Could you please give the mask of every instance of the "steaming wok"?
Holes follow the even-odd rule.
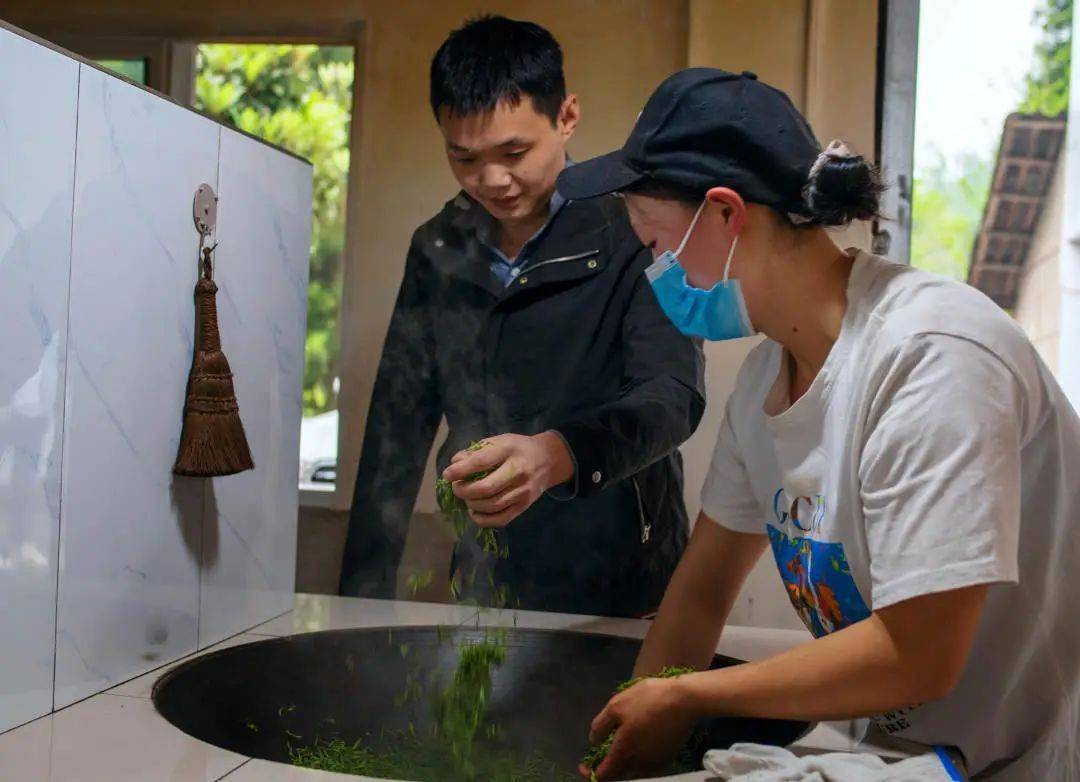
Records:
[[[457,646],[484,639],[484,631],[468,628],[405,627],[329,631],[279,638],[226,649],[193,660],[168,672],[156,684],[152,698],[159,712],[181,730],[201,740],[247,756],[289,763],[288,744],[338,736],[348,741],[385,730],[424,730],[432,726],[431,696],[450,680],[458,658]],[[508,630],[506,661],[495,670],[488,714],[501,727],[500,744],[522,754],[537,750],[572,772],[587,747],[587,726],[621,680],[629,679],[640,641],[571,631]],[[739,741],[786,745],[804,735],[811,726],[805,722],[735,718],[710,721],[708,747],[723,747]],[[401,698],[409,680],[422,695],[402,705]],[[740,661],[717,655],[713,667],[732,666]]]

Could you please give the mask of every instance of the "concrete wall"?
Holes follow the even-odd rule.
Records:
[[[1065,167],[1062,159],[1059,163],[1044,202],[1043,211],[1029,250],[1014,316],[1031,340],[1050,369],[1057,374],[1059,366],[1061,307],[1061,249],[1065,180]]]
[[[620,146],[647,96],[666,75],[689,64],[751,71],[788,92],[796,105],[805,110],[823,143],[840,136],[869,156],[874,152],[877,3],[860,0],[449,0],[433,3],[398,0],[311,0],[303,4],[264,0],[253,14],[248,4],[229,0],[196,0],[166,9],[135,0],[5,0],[3,13],[14,22],[46,36],[53,32],[83,36],[129,34],[205,39],[257,35],[272,39],[307,36],[356,43],[363,49],[356,90],[359,122],[355,123],[349,202],[350,225],[341,327],[343,334],[339,489],[335,501],[339,533],[349,503],[372,384],[411,232],[456,190],[427,103],[427,69],[431,55],[448,32],[474,13],[497,12],[542,23],[560,40],[566,55],[568,86],[582,99],[583,119],[570,153],[581,159]],[[694,515],[723,409],[738,367],[754,341],[708,347],[708,412],[697,435],[684,448],[687,465],[687,502]],[[736,621],[785,625],[794,621],[773,571],[763,570],[736,610]],[[337,580],[321,566],[333,556],[299,564],[300,586],[327,588]],[[305,535],[328,536],[333,517],[321,512],[301,517],[301,554],[313,550]],[[406,555],[437,562],[443,554],[412,543],[433,537],[413,532]],[[842,245],[869,247],[869,229],[861,225],[837,236]],[[435,506],[428,490],[418,504],[419,520]],[[759,580],[766,597],[756,598]],[[432,470],[423,485],[434,483]]]

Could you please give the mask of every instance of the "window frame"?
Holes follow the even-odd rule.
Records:
[[[909,264],[912,228],[913,169],[915,122],[915,95],[918,60],[918,39],[920,0],[879,0],[878,77],[876,118],[877,157],[889,187],[882,196],[881,209],[885,225],[873,221],[873,250],[895,261]]]

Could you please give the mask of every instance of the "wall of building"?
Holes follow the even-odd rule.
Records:
[[[1059,161],[1050,187],[1044,200],[1042,213],[1030,246],[1023,276],[1019,283],[1019,294],[1014,316],[1051,370],[1056,373],[1059,365],[1061,306],[1061,247],[1065,181],[1064,156]]]
[[[1056,375],[1067,397],[1076,409],[1080,410],[1080,189],[1080,99],[1073,95],[1069,106],[1068,129],[1062,167],[1066,184],[1064,188],[1060,274],[1060,344],[1058,352],[1059,359]],[[1080,56],[1072,60],[1071,86],[1073,90],[1080,90]],[[1080,15],[1073,18],[1073,36],[1080,35]]]

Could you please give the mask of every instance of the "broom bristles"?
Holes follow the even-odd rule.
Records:
[[[177,461],[174,470],[177,474],[196,477],[224,476],[238,473],[254,467],[244,430],[238,412],[222,413],[208,413],[190,410],[185,416],[184,427]]]

